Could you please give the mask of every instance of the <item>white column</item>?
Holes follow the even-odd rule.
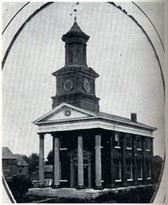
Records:
[[[83,138],[82,136],[78,136],[78,188],[83,188],[84,184],[84,177],[83,162]]]
[[[101,189],[102,187],[102,168],[101,153],[101,135],[96,135],[95,138],[95,169],[96,183],[96,187],[94,188],[98,189]]]
[[[54,157],[53,172],[53,187],[55,188],[59,188],[60,186],[60,159],[59,146],[60,148],[59,141],[59,137],[53,136],[53,153]]]
[[[41,133],[39,135],[39,141],[40,139],[39,144],[39,186],[42,187],[44,186],[44,135],[45,134]]]

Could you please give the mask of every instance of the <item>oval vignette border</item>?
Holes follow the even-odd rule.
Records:
[[[113,2],[103,2],[110,4],[110,5],[115,7],[118,9],[130,18],[139,28],[147,38],[147,39],[151,46],[155,54],[156,59],[157,59],[160,70],[160,72],[162,80],[164,95],[164,104],[165,102],[165,81],[162,67],[156,49],[149,36],[145,30],[142,25],[140,25],[138,21],[131,15],[127,13],[127,11],[120,6]],[[41,7],[37,9],[28,17],[17,31],[13,37],[8,47],[3,58],[2,59],[2,71],[4,67],[9,54],[17,38],[22,31],[26,25],[28,23],[32,20],[31,19],[44,9],[56,2],[46,2],[48,3],[44,3]],[[159,189],[165,167],[166,151],[164,147],[164,161],[163,163],[158,186],[155,192],[154,193],[150,203],[153,202],[156,196]],[[135,5],[149,21],[155,30],[159,39],[164,52],[165,52],[164,46],[162,41],[156,28],[153,23],[143,10],[134,2],[130,2]],[[29,4],[35,2],[27,2],[22,8],[18,10],[8,23],[2,33],[2,35],[6,32],[8,27],[12,22],[17,15],[18,14]],[[4,186],[5,189],[11,200],[11,198],[10,193],[7,186]],[[12,200],[10,201],[13,203],[14,203]]]

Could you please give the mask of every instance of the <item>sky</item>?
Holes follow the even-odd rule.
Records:
[[[126,15],[114,6],[103,2],[99,3],[83,3],[76,6],[77,10],[77,21],[82,30],[90,36],[87,46],[87,64],[95,70],[100,76],[96,81],[96,96],[100,98],[100,110],[109,113],[130,118],[130,113],[133,112],[137,113],[137,118],[139,122],[155,127],[158,129],[154,134],[154,154],[159,155],[163,157],[164,151],[165,125],[164,94],[162,81],[159,66],[154,52],[148,40],[140,28]],[[52,109],[51,107],[52,103],[51,97],[56,95],[56,84],[54,76],[51,74],[65,65],[65,52],[64,43],[61,38],[71,27],[73,23],[73,16],[70,16],[74,7],[74,3],[63,3],[59,2],[49,6],[36,15],[24,28],[15,42],[10,52],[3,70],[2,81],[2,121],[3,134],[2,145],[10,148],[13,153],[17,153],[29,155],[33,152],[38,153],[39,149],[39,139],[37,133],[37,128],[32,122]],[[158,30],[163,41],[164,41],[164,22],[163,15],[158,17],[158,13],[163,13],[163,3],[143,3],[141,6],[148,11],[152,19],[156,24]],[[45,157],[52,147],[51,138],[50,134],[45,136]],[[4,3],[3,10],[3,20],[5,25],[9,16],[5,8],[11,7],[10,3]],[[11,37],[7,29],[3,42],[8,42]],[[14,29],[18,29],[17,21]],[[20,18],[26,19],[23,14]],[[35,8],[37,3],[33,3]],[[13,3],[12,8],[16,7]]]

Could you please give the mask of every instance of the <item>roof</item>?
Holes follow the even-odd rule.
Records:
[[[68,72],[68,74],[73,73],[81,72],[90,76],[95,77],[96,77],[96,78],[100,76],[90,67],[83,65],[79,65],[81,66],[77,65],[77,66],[75,65],[72,66],[64,67],[52,73],[54,76],[63,75],[67,74]]]
[[[115,115],[114,115],[107,113],[103,112],[99,112],[98,114],[97,112],[97,116],[101,118],[105,118],[110,120],[122,123],[131,125],[136,126],[142,127],[143,128],[150,129],[154,131],[158,129],[155,128],[150,126],[139,122],[135,122],[128,118],[123,117]]]
[[[17,162],[17,166],[28,166],[28,163],[24,160],[22,155],[18,154],[14,154],[15,158],[16,156]]]
[[[76,36],[81,37],[82,37],[86,39],[87,41],[89,38],[89,36],[83,32],[79,26],[76,21],[75,21],[71,28],[67,33],[62,36],[62,40],[64,41],[68,38],[66,37],[75,37],[73,36],[78,37]]]
[[[136,121],[136,122],[131,120],[131,119],[119,116],[106,113],[102,112],[94,112],[86,110],[82,108],[76,107],[76,106],[65,103],[62,103],[56,107],[52,110],[46,114],[34,121],[34,124],[39,125],[44,125],[49,123],[51,124],[55,123],[58,124],[63,123],[67,123],[81,121],[87,121],[87,122],[95,120],[101,120],[102,122],[106,121],[107,123],[107,120],[109,124],[127,126],[132,127],[136,129],[140,129],[153,131],[157,130],[157,129],[153,127]],[[72,113],[68,118],[63,114],[65,109],[70,109]],[[73,111],[74,112],[76,113],[73,114]]]
[[[13,153],[12,153],[8,147],[2,147],[2,159],[16,159],[16,158]]]

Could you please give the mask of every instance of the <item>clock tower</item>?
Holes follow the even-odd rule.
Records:
[[[53,101],[52,107],[54,108],[63,102],[65,102],[81,108],[96,112],[99,112],[99,99],[95,95],[95,79],[100,76],[91,68],[87,66],[86,49],[86,44],[89,38],[89,36],[83,32],[75,20],[71,28],[67,33],[62,36],[62,39],[65,43],[65,66],[52,74],[56,77],[56,96],[52,97]]]

